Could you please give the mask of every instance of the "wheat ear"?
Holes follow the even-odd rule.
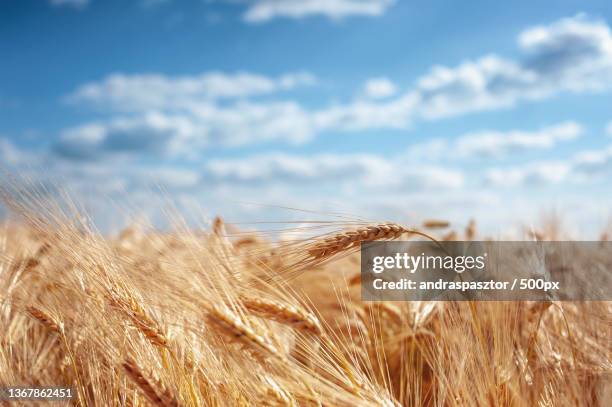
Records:
[[[47,329],[60,335],[61,338],[75,373],[75,380],[77,381],[78,389],[78,395],[79,399],[83,404],[84,396],[83,397],[84,389],[75,360],[74,356],[71,350],[66,337],[60,325],[49,315],[43,311],[33,306],[29,306],[25,309],[31,316],[43,324]]]
[[[126,359],[122,365],[129,378],[134,382],[146,397],[153,405],[161,407],[178,407],[179,404],[175,397],[166,389],[162,389],[158,392],[153,385],[144,375],[136,363],[130,359]],[[158,387],[161,387],[158,382]]]
[[[346,250],[353,248],[366,241],[383,240],[392,240],[397,239],[405,234],[417,234],[432,239],[429,235],[403,226],[395,223],[384,223],[365,226],[351,231],[342,232],[314,241],[308,251],[310,257],[314,260],[318,260],[328,258]]]
[[[164,333],[156,322],[146,314],[143,308],[134,299],[126,300],[112,290],[106,296],[112,306],[114,306],[120,310],[125,314],[135,327],[139,329],[148,341],[157,346],[164,348],[168,347],[168,341]]]
[[[450,226],[450,222],[443,220],[433,219],[429,219],[431,220],[427,220],[422,223],[422,226],[427,229],[442,229],[446,228]]]
[[[470,241],[474,240],[477,234],[476,223],[474,219],[471,219],[466,227],[465,232],[465,240]]]
[[[276,401],[278,405],[282,405],[284,406],[291,407],[295,406],[295,402],[289,393],[280,386],[275,380],[268,376],[264,376],[264,381],[266,385],[266,391],[265,395],[272,398]],[[263,400],[266,404],[272,401],[268,398],[267,400]]]
[[[211,306],[207,317],[210,324],[218,328],[222,333],[247,345],[256,350],[261,351],[265,354],[283,359],[278,350],[265,338],[257,333],[251,328],[243,323],[238,317],[216,307]]]
[[[59,325],[54,320],[52,317],[41,310],[37,308],[29,305],[26,309],[29,314],[34,318],[40,322],[51,331],[58,333],[61,333],[61,329]]]
[[[226,234],[225,230],[225,226],[224,222],[222,218],[218,216],[216,216],[213,221],[212,226],[212,230],[213,234],[219,237],[221,237],[225,235]]]
[[[307,332],[317,335],[321,335],[323,330],[319,321],[314,315],[290,304],[285,304],[277,301],[251,298],[242,299],[242,303],[245,308],[259,317],[272,320],[283,324],[290,325]]]
[[[451,230],[443,236],[441,238],[442,241],[456,241],[458,238],[458,236],[456,232]]]

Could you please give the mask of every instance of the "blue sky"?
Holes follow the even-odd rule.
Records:
[[[0,3],[0,166],[45,183],[63,184],[85,200],[98,195],[114,202],[127,201],[138,210],[155,212],[151,193],[159,184],[182,206],[196,209],[206,217],[218,212],[232,220],[273,219],[280,216],[272,207],[240,204],[245,201],[323,211],[337,210],[372,219],[392,219],[410,224],[423,218],[444,217],[463,225],[472,216],[493,233],[536,221],[544,213],[556,212],[580,232],[600,229],[610,220],[612,159],[612,8],[610,1],[475,2],[378,0],[10,0]],[[119,222],[108,212],[97,208],[105,222]]]

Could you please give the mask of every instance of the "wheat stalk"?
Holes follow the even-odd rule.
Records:
[[[242,299],[243,306],[249,311],[262,318],[273,320],[280,323],[293,326],[312,334],[321,335],[323,330],[319,321],[314,315],[292,305],[270,300],[250,298]]]
[[[456,241],[458,237],[457,233],[455,231],[451,230],[443,236],[441,238],[442,241]]]
[[[370,225],[350,231],[341,232],[314,242],[312,246],[308,251],[309,255],[314,259],[318,259],[332,256],[345,250],[356,246],[364,241],[379,240],[391,240],[396,239],[405,233],[411,232],[409,230],[400,225],[391,223],[382,223],[384,224]]]
[[[148,341],[155,345],[166,349],[168,345],[168,341],[163,331],[153,319],[147,315],[142,307],[134,300],[127,301],[115,292],[111,290],[106,296],[110,303],[124,313],[135,327],[139,329]]]
[[[42,251],[28,257],[23,255],[43,241],[28,229],[0,227],[0,335],[0,383],[28,382],[32,384],[65,383],[78,389],[77,405],[112,405],[191,406],[256,405],[383,406],[447,404],[452,405],[603,405],[609,390],[610,357],[609,330],[612,306],[609,302],[507,303],[412,302],[399,305],[388,302],[363,304],[355,286],[360,281],[358,256],[349,257],[338,267],[321,267],[311,274],[284,284],[267,284],[265,277],[278,275],[287,264],[291,273],[305,264],[322,264],[333,256],[348,254],[366,240],[390,240],[421,233],[397,225],[354,223],[360,229],[285,243],[289,252],[273,251],[274,243],[265,239],[233,241],[251,260],[268,255],[273,261],[266,270],[254,261],[248,262],[218,238],[185,231],[185,236],[155,232],[136,240],[130,250],[116,251],[114,242],[71,226],[61,227],[58,233],[46,232],[53,256],[47,259]],[[449,239],[479,239],[474,223]],[[605,270],[612,264],[607,255],[595,261]],[[41,294],[41,300],[22,303],[32,292]],[[172,340],[166,335],[164,321],[172,322]],[[237,282],[232,279],[234,270],[243,278]],[[156,284],[149,284],[154,265]],[[309,229],[327,229],[332,222]]]
[[[49,330],[60,335],[64,347],[67,353],[67,356],[71,364],[74,371],[75,377],[78,387],[78,396],[81,403],[84,399],[84,389],[82,382],[73,353],[69,346],[68,341],[61,326],[49,315],[43,311],[33,306],[29,306],[25,309],[31,316],[43,324]]]
[[[128,358],[121,364],[130,379],[135,383],[145,396],[153,405],[161,407],[178,407],[179,403],[169,390],[161,388],[161,391],[158,392],[153,385],[143,374],[141,370],[135,362]],[[161,387],[159,382],[157,386]]]
[[[251,328],[245,324],[237,317],[215,306],[211,306],[207,316],[210,324],[218,328],[222,333],[247,345],[256,350],[261,351],[265,354],[273,356],[282,359],[282,357],[277,349],[265,338],[257,333]]]
[[[61,333],[61,329],[58,323],[56,323],[52,317],[41,310],[33,306],[28,306],[26,309],[29,314],[34,318],[40,322],[51,331],[58,333]]]
[[[471,219],[466,227],[465,232],[465,238],[467,241],[471,241],[475,239],[477,233],[476,224],[475,220]]]
[[[225,224],[222,218],[218,216],[214,218],[212,225],[212,231],[214,235],[218,237],[222,237],[226,235],[225,228]]]
[[[401,309],[395,305],[385,302],[375,302],[370,304],[366,304],[365,308],[369,315],[374,316],[383,315],[388,317],[396,323],[401,325],[404,320],[403,314]]]
[[[430,219],[431,220],[427,220],[422,223],[423,228],[430,229],[442,229],[446,228],[450,226],[450,222],[444,220]]]
[[[241,248],[241,247],[255,244],[259,241],[254,237],[250,236],[246,236],[237,240],[233,243],[234,248],[237,249]]]
[[[295,402],[289,393],[280,386],[275,380],[268,376],[265,376],[264,379],[266,391],[266,395],[273,398],[275,400],[280,404],[286,406],[291,407],[295,406]],[[270,402],[267,399],[265,402],[266,403]]]
[[[316,240],[309,245],[307,252],[311,261],[322,261],[342,252],[359,246],[362,242],[380,240],[394,240],[399,238],[405,234],[419,235],[435,241],[433,237],[417,230],[407,228],[399,224],[393,223],[380,223],[366,226],[353,230],[338,233]]]

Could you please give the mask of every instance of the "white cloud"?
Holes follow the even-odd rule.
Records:
[[[149,188],[153,188],[157,186],[161,186],[165,188],[172,188],[173,190],[183,190],[192,191],[198,187],[202,176],[197,171],[190,169],[170,167],[159,167],[149,168],[145,167],[136,169],[130,179],[131,187],[135,189]]]
[[[513,153],[517,153],[539,149],[550,149],[560,142],[574,140],[582,134],[583,130],[581,126],[574,122],[568,122],[549,127],[544,128],[536,132],[512,131],[504,133],[492,131],[472,134],[464,136],[457,141],[457,153],[461,156],[478,156],[499,157]]]
[[[512,107],[520,102],[548,98],[563,92],[603,91],[612,88],[612,34],[609,27],[605,22],[579,15],[574,17],[563,19],[546,26],[539,26],[525,30],[518,38],[519,47],[523,52],[523,58],[515,61],[491,54],[474,60],[466,61],[454,67],[434,66],[424,75],[417,79],[415,87],[394,99],[386,100],[377,103],[358,101],[325,109],[317,114],[331,117],[342,127],[360,129],[383,127],[392,128],[404,128],[417,119],[432,120],[471,113]]]
[[[559,186],[574,194],[578,204],[593,204],[567,186],[572,182],[606,181],[612,174],[612,146],[605,149],[580,153],[563,162],[542,162],[520,167],[470,171],[464,174],[462,170],[446,166],[424,165],[408,162],[399,154],[389,156],[373,154],[319,154],[311,155],[271,154],[247,156],[242,158],[210,160],[199,167],[192,165],[178,167],[167,163],[114,162],[106,160],[75,162],[55,159],[46,160],[45,154],[25,158],[23,151],[17,151],[19,175],[32,162],[43,163],[44,170],[25,176],[53,193],[57,179],[72,192],[79,202],[86,202],[95,219],[102,222],[102,226],[117,225],[117,216],[125,215],[129,222],[129,214],[114,211],[109,215],[107,203],[100,204],[99,195],[91,195],[92,190],[110,198],[122,208],[136,208],[133,214],[159,216],[167,204],[165,197],[160,198],[154,194],[160,184],[176,204],[189,203],[200,220],[202,207],[235,221],[249,221],[282,217],[277,208],[250,207],[245,209],[239,202],[245,201],[312,210],[321,214],[332,211],[373,219],[387,219],[412,224],[416,219],[435,216],[452,220],[455,225],[471,216],[478,215],[479,226],[494,227],[501,231],[513,221],[524,221],[528,214],[545,208],[550,202],[547,188],[521,189],[526,185]],[[582,211],[585,205],[573,207],[574,213],[583,217],[593,215],[591,210]],[[0,160],[5,157],[3,146],[11,144],[0,138]],[[303,213],[289,213],[292,220],[303,218]],[[605,200],[597,207],[605,209]],[[95,130],[90,138],[96,142]],[[558,203],[569,202],[564,197]],[[485,178],[489,185],[481,184]]]
[[[452,141],[446,138],[441,138],[414,145],[408,149],[408,153],[410,157],[418,158],[451,160],[456,159],[479,159],[502,158],[512,154],[522,153],[537,150],[544,150],[553,148],[559,143],[574,140],[583,134],[583,129],[581,125],[570,121],[543,128],[533,132],[518,130],[513,130],[505,132],[495,131],[482,131],[463,135]]]
[[[419,99],[419,115],[432,119],[471,112],[509,107],[523,100],[533,100],[552,96],[563,91],[599,91],[609,89],[612,85],[612,35],[606,22],[589,19],[582,15],[574,17],[563,19],[547,26],[539,26],[526,30],[520,34],[518,41],[525,57],[519,62],[508,60],[495,55],[489,55],[473,61],[467,61],[454,68],[436,66],[426,75],[420,78],[415,91]]]
[[[413,113],[416,108],[418,101],[414,94],[405,94],[407,95],[386,101],[379,102],[365,101],[356,101],[352,103],[343,105],[334,105],[311,113],[320,131],[332,130],[351,131],[358,131],[372,129],[403,129],[409,126],[413,117]]]
[[[433,120],[475,112],[509,108],[522,101],[536,100],[551,97],[562,92],[604,91],[612,88],[612,35],[608,26],[604,22],[580,16],[564,19],[547,26],[541,26],[526,30],[519,37],[519,45],[524,52],[524,57],[517,62],[494,55],[488,55],[472,61],[466,61],[455,67],[433,66],[429,72],[417,79],[415,87],[397,97],[376,102],[358,100],[347,104],[335,105],[313,112],[322,132],[329,129],[360,130],[379,128],[406,128],[417,119]]]
[[[431,166],[422,166],[416,167],[406,166],[404,161],[372,154],[355,154],[351,155],[325,154],[310,156],[289,155],[280,153],[254,156],[238,159],[222,159],[212,160],[205,165],[204,174],[204,181],[233,185],[244,184],[252,187],[262,184],[278,184],[303,185],[307,184],[321,186],[326,184],[339,187],[345,184],[355,184],[372,189],[395,187],[400,189],[411,188],[422,190],[436,188],[460,188],[464,181],[463,174],[455,169]]]
[[[383,77],[373,78],[367,81],[364,86],[363,92],[365,96],[374,99],[380,99],[389,97],[395,94],[397,90],[396,86],[392,81],[387,78]]]
[[[335,183],[349,179],[359,179],[373,183],[378,176],[388,175],[390,169],[388,163],[380,157],[369,155],[347,155],[343,156],[327,154],[310,157],[284,154],[269,154],[238,159],[212,160],[206,166],[206,172],[212,180],[253,184],[263,182],[328,182]]]
[[[581,183],[609,179],[612,175],[612,144],[606,148],[595,151],[584,151],[577,153],[565,161],[556,161],[533,163],[519,167],[503,168],[496,168],[488,170],[485,175],[485,181],[493,185],[509,187],[524,185],[534,185],[557,184],[569,182],[574,183]]]
[[[7,139],[0,136],[0,162],[10,165],[14,165],[20,163],[22,160],[22,152]]]
[[[595,151],[590,151],[578,153],[573,157],[572,164],[572,168],[574,172],[580,180],[605,179],[609,179],[612,175],[612,144],[606,148]]]
[[[433,67],[429,73],[419,79],[414,93],[418,99],[418,115],[427,119],[433,119],[457,115],[475,111],[491,110],[511,106],[520,98],[530,97],[532,91],[537,85],[539,79],[535,73],[525,70],[516,63],[490,54],[475,61],[465,62],[454,68],[439,66]]]
[[[96,125],[106,128],[105,134],[116,134],[115,141],[129,129],[156,137],[147,148],[157,143],[169,146],[184,145],[187,138],[192,145],[187,149],[193,152],[209,145],[233,146],[268,141],[303,142],[325,132],[351,132],[368,130],[405,129],[417,120],[436,120],[444,117],[510,107],[522,101],[550,97],[561,92],[602,91],[612,86],[612,35],[606,23],[579,15],[524,31],[517,39],[525,57],[516,61],[490,55],[452,67],[435,66],[418,80],[411,90],[391,97],[393,84],[382,78],[367,82],[364,89],[372,96],[390,95],[381,100],[359,97],[352,101],[315,108],[307,107],[295,99],[278,100],[278,93],[314,83],[316,79],[309,73],[291,73],[276,78],[249,73],[228,74],[214,71],[194,76],[173,77],[161,75],[113,75],[101,81],[84,85],[70,95],[69,100],[88,103],[122,113]],[[563,135],[549,135],[551,129],[543,129],[548,134],[533,134],[528,132],[475,134],[458,145],[467,154],[503,155],[510,150],[549,148],[563,139]],[[169,122],[160,134],[148,118],[153,112]],[[94,144],[106,149],[108,142]]]
[[[113,74],[98,82],[94,82],[83,85],[66,98],[73,103],[85,102],[119,111],[141,111],[151,109],[175,109],[188,108],[199,103],[208,103],[220,99],[233,99],[272,94],[276,92],[286,91],[316,83],[316,79],[312,74],[305,72],[289,73],[276,78],[245,72],[231,74],[220,72],[206,72],[199,75],[191,76],[174,77],[158,74],[139,74],[133,75]]]
[[[399,176],[399,185],[403,191],[410,191],[412,188],[424,190],[440,188],[445,189],[452,189],[464,187],[465,179],[463,172],[458,169],[452,169],[441,167],[437,167],[432,165],[415,167],[406,166],[406,162],[402,160],[396,162],[393,172]]]
[[[182,150],[189,141],[194,139],[197,131],[192,122],[182,117],[175,117],[155,113],[151,113],[137,118],[120,118],[104,123],[92,123],[69,129],[63,132],[61,139],[55,146],[56,153],[63,157],[73,159],[94,159],[106,154],[139,154],[166,155],[176,153]]]
[[[546,84],[550,87],[560,87],[575,91],[592,90],[599,90],[610,87],[612,78],[612,34],[608,25],[602,21],[588,19],[585,15],[578,15],[574,17],[562,19],[548,26],[538,26],[524,31],[519,37],[519,45],[527,54],[527,58],[523,64],[526,68],[537,72],[540,77],[545,77]]]
[[[226,107],[205,103],[191,106],[189,111],[172,112],[154,111],[136,115],[114,117],[110,120],[90,123],[67,129],[63,132],[60,140],[54,147],[55,152],[67,159],[91,159],[107,155],[144,155],[151,154],[161,156],[181,155],[196,158],[203,149],[209,146],[235,146],[279,140],[286,143],[301,143],[311,138],[316,132],[312,118],[295,103],[286,102],[253,103],[244,101]]]
[[[79,7],[83,7],[89,4],[90,0],[50,0],[50,4],[54,6],[66,6]]]
[[[565,163],[560,162],[556,163],[540,163],[519,167],[503,169],[494,169],[488,170],[485,177],[485,181],[496,186],[509,187],[513,187],[523,185],[532,185],[553,184],[563,182],[571,170],[571,166]]]
[[[100,153],[138,153],[138,145],[142,147],[141,153],[162,152],[177,153],[185,150],[195,153],[210,145],[225,146],[237,146],[272,141],[288,143],[302,143],[323,132],[330,131],[358,131],[372,129],[406,128],[409,122],[405,112],[412,109],[413,100],[409,97],[397,99],[384,104],[361,101],[346,105],[338,105],[319,110],[308,110],[295,101],[255,101],[246,99],[221,103],[214,100],[189,100],[181,95],[179,101],[172,103],[172,95],[149,95],[136,93],[129,97],[109,97],[104,92],[89,99],[108,104],[122,111],[122,115],[94,123],[89,123],[65,130],[56,150],[66,158],[88,158],[96,154],[94,150],[101,149]],[[152,106],[168,106],[156,109]]]
[[[290,101],[250,100],[255,97],[274,94],[317,83],[317,78],[306,72],[289,73],[275,78],[245,72],[234,74],[207,72],[199,75],[176,77],[153,74],[132,75],[114,74],[98,82],[87,83],[66,98],[73,103],[87,103],[122,114],[106,120],[82,125],[64,131],[55,151],[65,158],[82,159],[111,154],[155,153],[169,155],[186,152],[194,155],[208,145],[234,146],[273,140],[298,143],[307,140],[319,131],[316,119],[295,102]]]
[[[257,103],[245,101],[226,107],[207,105],[194,106],[190,113],[206,132],[200,132],[200,137],[206,137],[212,143],[217,145],[234,146],[265,142],[274,140],[289,143],[301,143],[313,137],[318,131],[312,117],[298,104],[293,102],[275,102]]]
[[[395,0],[254,0],[246,11],[243,16],[246,21],[254,23],[262,23],[280,17],[296,19],[318,15],[328,17],[334,19],[339,19],[350,16],[380,16],[390,7],[395,3]]]
[[[404,128],[407,124],[405,111],[411,108],[411,98],[400,98],[384,104],[363,101],[316,110],[307,110],[295,101],[253,100],[256,96],[269,95],[315,83],[317,78],[307,73],[293,73],[274,78],[245,73],[233,75],[218,73],[207,73],[192,77],[169,77],[161,75],[112,75],[101,81],[85,84],[67,97],[73,103],[85,102],[122,114],[99,122],[89,123],[65,130],[55,150],[65,158],[91,158],[98,155],[118,153],[178,153],[182,151],[196,152],[209,145],[235,146],[275,140],[293,143],[305,142],[325,130],[356,131],[372,128]]]

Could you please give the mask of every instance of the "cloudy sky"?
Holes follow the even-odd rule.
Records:
[[[606,1],[505,2],[369,0],[7,0],[0,3],[0,168],[25,175],[42,183],[65,186],[86,202],[126,202],[144,212],[155,212],[152,196],[161,185],[165,195],[205,216],[219,213],[232,220],[270,220],[279,214],[270,204],[320,211],[339,211],[364,218],[397,220],[410,224],[424,218],[447,218],[462,225],[472,216],[494,233],[519,224],[529,224],[545,214],[556,212],[577,230],[593,231],[610,221],[612,203],[612,3]],[[105,210],[105,222],[118,222],[114,211]]]

